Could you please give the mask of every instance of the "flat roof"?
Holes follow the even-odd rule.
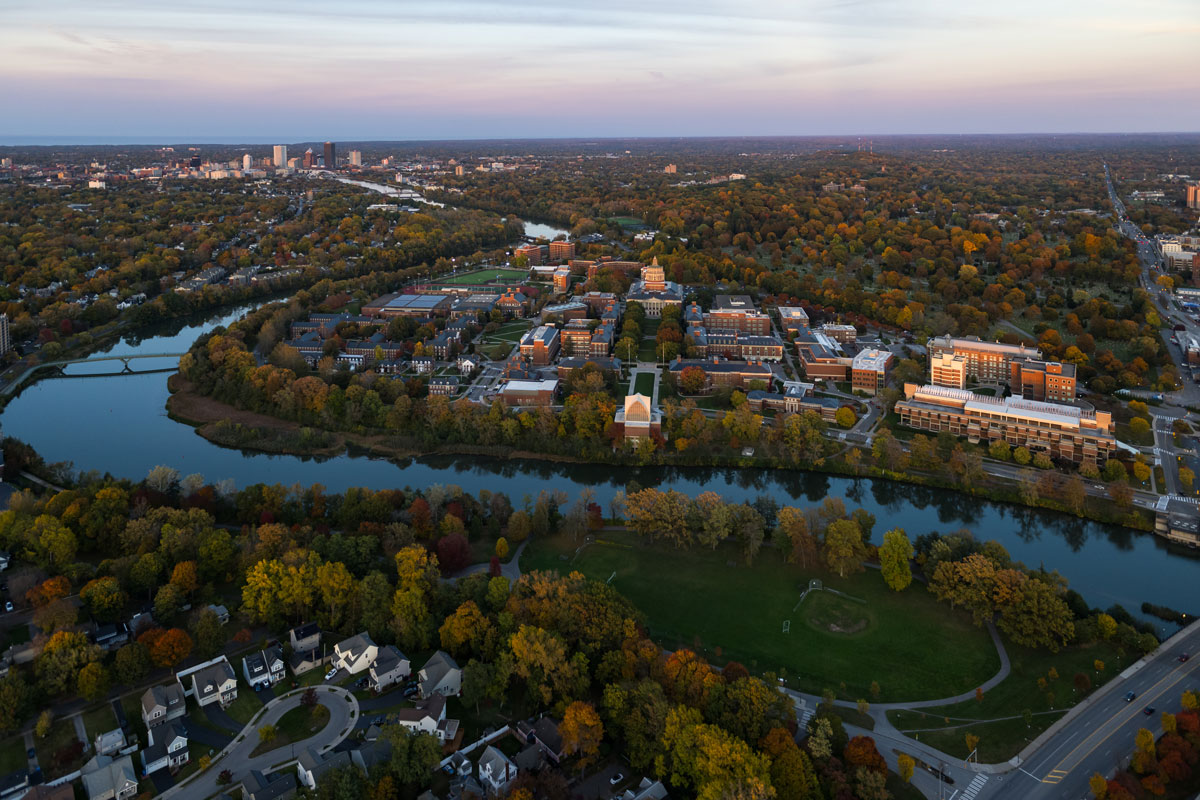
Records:
[[[754,305],[749,295],[742,294],[738,295],[717,294],[714,299],[713,310],[754,310]]]
[[[894,355],[889,351],[884,351],[873,349],[861,350],[853,359],[852,364],[852,369],[883,371],[886,369],[888,362]]]
[[[503,392],[529,392],[552,391],[557,387],[558,381],[554,379],[540,381],[526,380],[507,380],[501,390]]]
[[[434,294],[406,294],[397,296],[386,302],[383,308],[394,309],[433,309],[449,300],[448,295]]]
[[[1030,354],[1040,355],[1037,347],[1031,347],[1024,345],[1014,345],[997,342],[984,341],[976,337],[957,338],[947,335],[939,337],[931,337],[926,344],[931,347],[936,346],[947,347],[955,349],[979,350],[1015,356],[1022,356]]]

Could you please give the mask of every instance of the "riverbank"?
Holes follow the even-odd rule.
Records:
[[[599,460],[491,446],[448,444],[430,448],[413,439],[392,434],[320,431],[264,414],[241,409],[195,392],[193,386],[177,373],[167,381],[171,396],[167,401],[168,417],[191,425],[206,440],[223,447],[270,453],[282,453],[309,458],[329,458],[355,450],[372,457],[400,460],[434,456],[473,456],[505,460],[632,467],[645,466],[632,456],[614,451],[612,459]],[[1106,498],[1088,497],[1081,511],[1070,509],[1063,504],[1039,497],[1036,504],[1026,503],[1016,487],[992,476],[983,484],[966,488],[929,475],[908,472],[899,473],[865,465],[854,469],[830,458],[800,468],[771,457],[711,454],[704,463],[681,463],[669,461],[661,466],[733,469],[795,470],[851,478],[869,478],[957,492],[968,497],[1022,507],[1042,509],[1144,532],[1153,531],[1153,514],[1134,508],[1125,513]]]

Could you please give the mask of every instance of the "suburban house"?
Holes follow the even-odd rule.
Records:
[[[286,674],[286,665],[283,656],[283,649],[279,644],[274,644],[269,646],[262,651],[263,656],[270,678],[270,683],[275,684],[284,678]]]
[[[183,690],[177,683],[149,688],[141,697],[142,719],[148,729],[183,716],[186,712],[186,703]]]
[[[213,611],[221,625],[229,624],[230,616],[228,610],[224,605],[220,605],[210,604],[206,609]]]
[[[268,777],[258,770],[251,770],[242,781],[244,800],[286,800],[294,796],[296,789],[296,775],[290,771],[275,773]]]
[[[528,742],[535,744],[553,763],[558,764],[563,757],[563,741],[557,724],[549,716],[544,716],[533,725],[527,738]]]
[[[429,699],[420,701],[412,708],[403,708],[393,713],[392,717],[398,725],[405,727],[417,733],[424,733],[436,736],[441,743],[453,741],[458,732],[459,720],[449,719],[445,716],[446,698],[438,693]]]
[[[126,747],[127,743],[125,735],[122,729],[118,728],[110,731],[100,733],[96,737],[94,743],[95,752],[99,755],[112,755],[118,753]]]
[[[253,690],[259,687],[266,687],[270,685],[270,675],[267,669],[265,661],[261,652],[255,652],[243,657],[243,674],[249,686]]]
[[[488,745],[477,763],[478,778],[481,784],[492,794],[500,794],[518,774],[517,766],[502,752],[492,745]]]
[[[89,800],[124,800],[137,794],[138,780],[130,755],[122,756],[116,759],[105,755],[96,755],[83,765],[81,775],[84,788]]]
[[[294,675],[300,675],[313,669],[323,663],[324,657],[321,648],[322,633],[318,624],[309,622],[289,630],[289,639],[292,651],[292,655],[289,660],[289,665]]]
[[[312,747],[307,747],[299,755],[297,762],[297,777],[299,782],[310,789],[315,789],[318,779],[328,771],[343,768],[351,764],[350,755],[346,752],[318,754]]]
[[[369,741],[350,751],[350,759],[358,768],[367,773],[375,766],[389,761],[391,757],[391,744],[385,740]]]
[[[367,669],[375,659],[378,653],[378,649],[368,633],[364,632],[336,644],[334,648],[333,665],[350,673],[355,674]]]
[[[173,772],[189,762],[188,739],[182,726],[177,723],[171,722],[148,731],[149,745],[141,754],[144,771],[147,774],[166,768]]]
[[[623,800],[664,800],[668,797],[668,793],[664,785],[659,781],[651,779],[647,777],[643,777],[636,788],[627,788],[623,794],[618,796]]]
[[[447,696],[457,696],[461,690],[462,671],[452,657],[443,651],[439,650],[427,661],[418,674],[419,682],[420,696],[427,699],[436,694]]]
[[[94,636],[94,643],[107,651],[112,651],[128,643],[129,639],[129,628],[123,623],[109,623],[97,627]]]
[[[377,693],[407,678],[411,673],[411,665],[406,656],[393,645],[389,645],[380,649],[370,668],[370,688]]]
[[[206,706],[217,702],[223,709],[237,699],[237,679],[234,669],[225,656],[223,655],[211,661],[177,674],[177,679],[184,688],[184,694],[193,696],[199,706]],[[191,689],[187,689],[186,678],[190,678]]]

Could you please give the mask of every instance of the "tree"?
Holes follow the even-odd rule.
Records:
[[[460,533],[453,533],[439,539],[437,543],[438,562],[445,574],[451,574],[464,568],[471,563],[471,547],[465,536]]]
[[[258,728],[257,732],[261,743],[266,743],[273,741],[278,734],[277,727],[273,724],[264,724]]]
[[[571,755],[579,755],[581,772],[593,762],[599,751],[599,746],[603,737],[604,728],[600,718],[595,709],[590,703],[575,701],[565,709],[562,722],[559,728],[564,752]]]
[[[111,622],[119,617],[128,601],[128,598],[115,577],[108,576],[90,581],[82,587],[79,593],[81,599],[89,611],[98,621]]]
[[[1118,625],[1115,619],[1107,613],[1099,613],[1096,617],[1097,628],[1103,639],[1110,639],[1117,633]]]
[[[848,406],[841,406],[835,414],[835,421],[840,428],[847,429],[851,428],[857,423],[857,418],[853,410]]]
[[[502,560],[508,557],[509,551],[509,545],[507,539],[504,537],[499,537],[496,543],[494,552],[495,552],[496,557]]]
[[[874,740],[867,736],[855,736],[849,740],[843,752],[844,761],[851,767],[866,767],[874,771],[886,773],[887,769],[886,762],[877,750]]]
[[[148,673],[151,665],[149,653],[145,646],[137,642],[132,642],[118,649],[115,659],[114,669],[117,681],[122,684],[133,684],[145,677]]]
[[[35,662],[35,674],[48,694],[56,696],[74,692],[78,674],[86,664],[99,660],[101,654],[99,648],[89,643],[85,634],[72,631],[57,631],[49,639]]]
[[[148,632],[137,640],[146,645],[152,662],[157,666],[170,668],[175,666],[183,660],[191,653],[193,646],[191,638],[184,630],[177,628],[172,628],[168,630],[156,629]]]
[[[862,562],[866,555],[866,550],[858,524],[852,520],[840,519],[831,523],[825,532],[824,558],[829,568],[844,578],[846,574],[863,570]]]
[[[171,574],[170,584],[175,586],[185,594],[190,595],[199,588],[199,582],[196,561],[184,561],[175,565]]]
[[[210,608],[205,608],[195,615],[191,627],[190,634],[193,639],[197,653],[204,657],[212,657],[223,648],[225,640],[220,621],[216,613]]]
[[[970,732],[967,732],[964,737],[966,747],[968,754],[975,752],[977,749],[980,737]]]
[[[90,701],[98,701],[107,695],[110,684],[110,678],[108,672],[100,663],[93,662],[86,665],[80,670],[77,680],[77,689],[80,695]]]
[[[446,618],[439,630],[440,640],[443,648],[456,658],[465,658],[468,654],[485,657],[491,654],[485,651],[490,640],[494,648],[495,627],[481,611],[475,602],[468,600],[460,605],[455,612]]]
[[[34,698],[33,690],[17,671],[13,670],[0,681],[0,730],[7,731],[16,730],[23,722],[32,709]]]
[[[1074,638],[1075,628],[1070,608],[1054,588],[1041,580],[1027,579],[1021,586],[1017,601],[1000,609],[999,628],[1018,644],[1030,647],[1045,647],[1054,652]]]
[[[38,739],[45,739],[48,735],[51,729],[53,722],[53,714],[48,708],[40,713],[36,722],[34,732]]]
[[[1095,800],[1106,800],[1108,786],[1108,782],[1103,776],[1098,773],[1094,773],[1089,779],[1089,786]]]
[[[702,368],[695,366],[687,366],[680,372],[679,381],[679,386],[683,394],[692,395],[696,395],[701,393],[707,385],[707,376]]]
[[[905,753],[900,753],[897,758],[898,774],[905,783],[911,782],[915,768],[915,761],[912,756]]]
[[[309,687],[303,694],[301,698],[301,705],[312,710],[314,710],[318,704],[318,697],[315,688]]]
[[[915,552],[903,528],[896,528],[885,532],[879,554],[882,575],[887,585],[896,592],[903,591],[912,581],[910,560]]]

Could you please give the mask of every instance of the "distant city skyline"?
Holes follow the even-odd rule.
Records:
[[[9,1],[0,35],[0,143],[270,142],[536,138],[1120,132],[1188,132],[1200,130],[1200,108],[1194,101],[1200,80],[1200,6],[1193,0],[1015,0],[1002,6],[958,0],[761,0],[751,5],[723,0],[668,0],[661,2],[554,0],[458,0],[426,5],[350,0],[334,5],[306,0],[250,4],[210,0],[166,4],[137,0]]]

